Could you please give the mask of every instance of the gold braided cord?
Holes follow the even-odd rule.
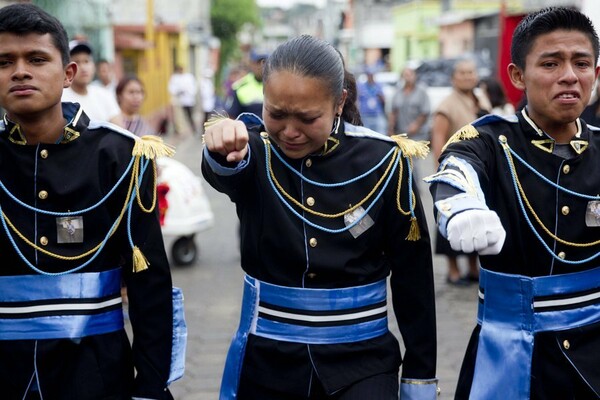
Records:
[[[520,193],[528,209],[534,218],[536,222],[540,225],[544,232],[552,238],[562,244],[574,247],[588,247],[595,246],[600,244],[600,240],[592,242],[586,243],[581,243],[571,242],[560,238],[550,231],[544,224],[538,216],[531,205],[526,195],[518,177],[517,173],[512,156],[509,151],[506,151],[509,161],[509,165],[512,171],[515,178],[516,183]],[[508,143],[507,145],[506,143],[502,145],[507,149],[509,149]]]
[[[353,211],[362,206],[377,190],[385,180],[398,156],[399,150],[397,147],[395,150],[391,160],[382,176],[369,193],[360,202],[344,211],[334,214],[327,214],[312,210],[308,208],[288,194],[276,179],[274,172],[272,168],[271,158],[270,145],[267,145],[267,157],[269,169],[269,172],[278,190],[289,200],[304,211],[316,216],[327,218],[337,218]]]
[[[139,172],[139,166],[141,157],[137,156],[134,164],[132,173],[135,177],[135,181],[136,199],[139,206],[142,211],[146,213],[150,213],[153,212],[156,205],[157,199],[157,172],[156,161],[153,159],[151,160],[153,168],[153,188],[154,186],[152,202],[150,207],[146,209],[142,202],[140,193]]]
[[[32,242],[23,235],[12,223],[2,210],[2,216],[14,233],[31,247],[38,251],[51,257],[66,261],[75,261],[86,257],[97,251],[101,246],[104,241],[101,242],[91,249],[82,254],[75,256],[64,256],[49,251]],[[109,238],[115,233],[121,222],[127,208],[132,192],[134,177],[133,173],[130,181],[126,199],[123,207],[114,226],[109,235]]]
[[[399,211],[401,214],[406,216],[411,215],[411,210],[406,211],[402,208],[400,199],[401,195],[401,191],[403,171],[403,165],[401,161],[399,164],[399,176],[397,188],[396,199],[397,207]],[[413,199],[413,205],[416,201],[416,197],[413,190],[411,194]],[[412,158],[408,158],[408,162],[410,163],[411,170],[412,168]]]

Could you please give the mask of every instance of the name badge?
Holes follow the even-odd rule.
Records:
[[[366,215],[364,208],[360,207],[351,212],[344,215],[344,222],[347,227],[359,219],[361,220],[358,222],[351,229],[350,227],[349,231],[355,239],[375,224],[373,220],[367,213]]]
[[[586,226],[591,227],[596,227],[600,226],[600,201],[594,200],[588,202],[585,216],[585,220]]]
[[[56,218],[57,232],[57,243],[83,243],[83,218],[80,216],[73,217],[60,217]]]

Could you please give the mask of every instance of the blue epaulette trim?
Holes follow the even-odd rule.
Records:
[[[486,125],[495,122],[499,121],[503,121],[511,123],[517,123],[519,118],[515,115],[506,116],[502,116],[495,114],[488,114],[483,116],[472,122],[472,125],[476,127]]]
[[[600,127],[594,126],[595,125],[590,125],[588,124],[587,126],[590,131],[599,132],[600,132]]]
[[[389,136],[376,132],[370,129],[363,126],[356,126],[351,124],[347,122],[344,122],[345,126],[345,132],[344,130],[345,135],[355,137],[364,137],[376,139],[385,141],[390,142],[394,142]]]
[[[135,140],[140,138],[134,134],[126,129],[123,128],[117,125],[107,121],[91,120],[88,126],[88,129],[94,129],[105,128],[111,131],[118,133]]]
[[[264,123],[262,119],[258,116],[256,114],[247,112],[244,112],[239,115],[236,119],[244,123],[248,129],[255,129],[259,127],[264,125]]]

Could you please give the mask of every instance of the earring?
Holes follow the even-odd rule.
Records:
[[[333,128],[332,129],[332,133],[330,134],[337,134],[338,132],[341,121],[341,119],[340,114],[336,114],[336,119],[334,122]]]

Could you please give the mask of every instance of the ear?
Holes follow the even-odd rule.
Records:
[[[343,110],[343,109],[348,93],[346,89],[343,89],[341,98],[336,106],[336,114],[341,115]]]
[[[77,65],[75,62],[71,62],[64,68],[65,74],[63,84],[63,88],[67,88],[71,86],[73,80],[77,72]]]
[[[508,75],[514,87],[521,90],[526,91],[526,86],[524,80],[524,71],[519,68],[518,66],[513,63],[510,63],[507,68]]]

